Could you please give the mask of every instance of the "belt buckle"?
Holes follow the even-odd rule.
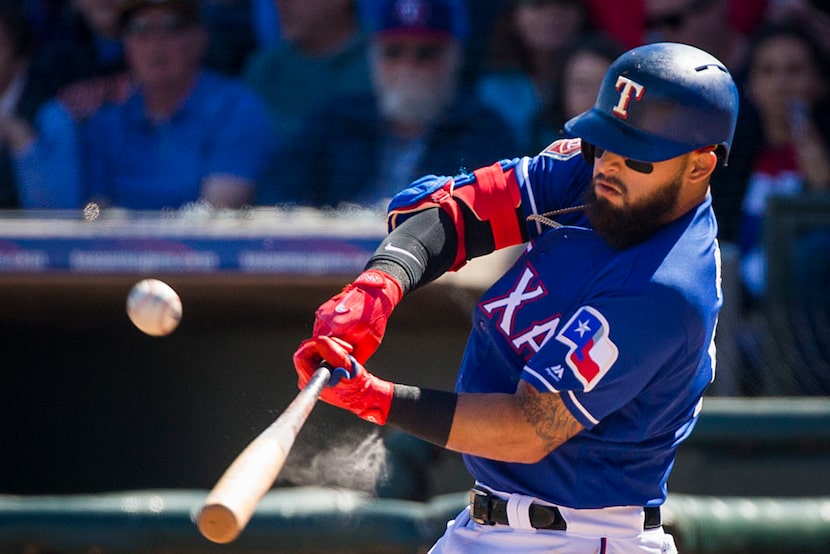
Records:
[[[487,492],[477,488],[470,489],[470,516],[472,521],[481,525],[494,525],[490,518],[491,507],[490,496]]]

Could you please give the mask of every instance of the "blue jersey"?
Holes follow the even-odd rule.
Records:
[[[714,377],[714,328],[722,301],[715,217],[708,200],[641,243],[623,250],[613,249],[594,232],[582,211],[553,218],[564,226],[554,228],[532,221],[527,224],[530,240],[526,252],[483,296],[475,308],[473,324],[455,391],[513,393],[522,379],[540,391],[560,393],[565,405],[585,429],[534,464],[508,463],[465,454],[465,465],[477,480],[496,490],[520,493],[572,508],[596,508],[631,505],[650,506],[663,504],[667,493],[666,484],[679,443],[690,434],[699,413],[703,392]],[[524,216],[579,205],[591,178],[591,168],[579,156],[579,149],[560,141],[538,156],[501,163],[518,182]],[[476,184],[458,178],[456,187]]]

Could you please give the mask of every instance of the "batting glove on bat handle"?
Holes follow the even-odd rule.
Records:
[[[362,273],[339,293],[320,306],[316,312],[312,336],[326,336],[338,338],[352,346],[352,354],[359,363],[365,363],[376,350],[382,341],[389,318],[394,308],[401,300],[403,293],[401,285],[393,278],[384,272],[372,268]]]
[[[294,354],[294,363],[299,377],[298,386],[303,389],[317,368],[324,362],[332,368],[332,374],[328,386],[321,391],[320,399],[327,403],[347,410],[366,420],[379,425],[386,423],[394,392],[394,384],[379,378],[368,372],[350,353],[351,346],[341,340],[323,336],[305,340]]]

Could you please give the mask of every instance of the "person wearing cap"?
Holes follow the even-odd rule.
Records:
[[[203,57],[209,38],[202,24],[199,0],[124,0],[119,7],[119,22],[130,79],[126,99],[107,102],[86,119],[76,122],[58,101],[46,104],[40,117],[40,136],[19,156],[18,171],[25,183],[25,207],[76,208],[91,200],[101,205],[143,210],[177,209],[202,200],[217,208],[238,208],[250,202],[267,159],[273,154],[276,140],[264,101],[241,82],[204,68]]]
[[[389,425],[461,454],[472,477],[469,506],[456,516],[431,553],[677,553],[673,538],[662,527],[660,508],[668,496],[667,483],[678,448],[695,427],[704,393],[715,376],[715,326],[722,302],[716,220],[711,206],[710,177],[729,156],[738,112],[738,87],[722,62],[694,46],[658,42],[626,51],[610,65],[592,107],[564,124],[571,137],[557,140],[535,156],[504,160],[457,177],[424,176],[393,198],[388,211],[389,233],[370,258],[363,273],[317,310],[310,338],[293,355],[300,388],[324,362],[334,376],[320,398],[377,425]],[[461,269],[469,259],[519,243],[526,247],[516,261],[482,296],[474,308],[472,327],[453,392],[389,382],[363,366],[380,345],[394,307],[408,294],[446,272]]]
[[[253,54],[246,65],[243,74],[243,79],[267,101],[278,136],[286,142],[298,131],[306,117],[320,104],[333,96],[347,92],[368,92],[371,88],[367,49],[367,34],[360,21],[356,0],[269,0],[277,8],[280,38],[278,42]]]
[[[503,116],[513,129],[525,153],[536,152],[559,135],[561,127],[553,126],[559,122],[554,119],[562,100],[560,96],[560,76],[571,45],[590,31],[589,19],[583,0],[510,0],[499,15],[488,42],[486,65],[477,87],[483,101]],[[595,90],[586,100],[594,98]]]
[[[438,171],[454,174],[466,168],[493,162],[514,149],[512,138],[497,115],[475,100],[460,81],[467,22],[463,6],[458,0],[381,0],[371,4],[370,58],[373,90],[362,93],[342,94],[331,99],[310,115],[296,137],[286,143],[276,159],[271,177],[262,189],[260,204],[293,203],[318,207],[356,204],[367,207],[384,206],[395,193],[424,171]]]

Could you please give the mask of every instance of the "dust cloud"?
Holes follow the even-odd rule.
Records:
[[[378,430],[374,430],[367,435],[354,430],[337,435],[337,442],[313,451],[306,445],[297,445],[289,457],[279,479],[280,483],[298,486],[330,486],[374,493],[379,485],[383,484],[389,475],[389,455]]]

